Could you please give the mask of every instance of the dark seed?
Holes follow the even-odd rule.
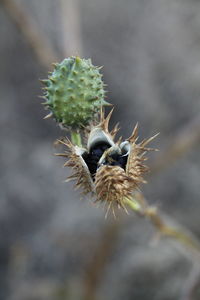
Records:
[[[98,162],[106,149],[107,149],[111,146],[107,143],[100,143],[96,145],[90,150],[90,153],[84,154],[83,157],[84,160],[87,165],[90,172],[94,179],[94,176],[97,170],[97,166]]]

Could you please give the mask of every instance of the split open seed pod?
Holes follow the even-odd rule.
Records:
[[[134,190],[138,189],[140,184],[146,182],[143,177],[149,169],[144,163],[147,159],[145,155],[147,152],[155,149],[145,147],[158,135],[156,135],[139,143],[137,143],[138,135],[138,123],[134,128],[133,132],[129,138],[122,142],[121,139],[114,141],[116,134],[119,129],[117,124],[112,131],[109,131],[108,126],[112,111],[111,111],[105,119],[103,111],[101,115],[100,123],[93,127],[88,134],[85,148],[81,148],[74,145],[68,140],[63,142],[68,148],[67,152],[63,155],[69,158],[65,165],[73,168],[74,172],[67,180],[76,179],[76,187],[81,187],[84,193],[86,194],[91,192],[95,197],[96,201],[105,202],[108,206],[108,211],[111,207],[114,214],[114,207],[120,207],[124,208],[124,199],[128,198],[130,199]]]

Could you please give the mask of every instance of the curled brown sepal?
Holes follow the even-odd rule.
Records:
[[[83,158],[83,154],[87,152],[87,150],[85,149],[72,144],[70,140],[67,138],[63,139],[65,140],[58,140],[57,143],[65,145],[67,148],[64,153],[58,153],[54,155],[59,156],[63,156],[67,158],[67,160],[64,164],[63,166],[65,167],[69,167],[71,168],[73,172],[65,181],[66,182],[73,180],[75,180],[76,181],[75,188],[81,188],[83,194],[93,193],[94,189],[94,184],[91,177],[89,170]]]

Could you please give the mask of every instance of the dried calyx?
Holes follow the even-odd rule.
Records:
[[[108,126],[112,111],[111,111],[106,118],[103,112],[101,112],[100,124],[92,128],[87,138],[87,145],[85,148],[81,148],[72,144],[69,140],[61,141],[63,143],[67,146],[68,150],[65,154],[60,154],[67,157],[68,159],[64,166],[71,166],[75,173],[68,179],[76,179],[76,186],[82,188],[84,194],[93,193],[97,201],[107,202],[108,208],[113,207],[117,204],[118,207],[124,207],[123,200],[125,198],[130,198],[134,190],[138,188],[139,184],[145,182],[143,175],[150,169],[143,163],[147,158],[144,156],[146,152],[154,149],[145,147],[147,144],[154,139],[157,135],[153,137],[136,144],[138,137],[138,125],[136,125],[131,136],[123,142],[121,142],[121,138],[115,142],[114,139],[119,129],[117,124],[112,131],[109,131]]]

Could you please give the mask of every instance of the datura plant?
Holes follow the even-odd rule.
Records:
[[[106,203],[107,209],[106,215],[111,210],[116,217],[116,208],[123,208],[127,213],[127,207],[140,215],[148,218],[162,235],[166,235],[174,238],[181,243],[200,252],[199,244],[190,236],[181,231],[166,225],[160,216],[157,209],[148,205],[141,193],[139,188],[141,184],[146,182],[144,176],[150,169],[144,164],[147,159],[146,155],[149,151],[156,150],[148,147],[148,145],[158,134],[138,142],[138,124],[135,125],[131,136],[123,140],[121,136],[117,141],[116,136],[119,129],[117,124],[110,132],[109,123],[113,109],[105,116],[104,107],[110,104],[105,101],[105,85],[102,80],[102,76],[99,71],[101,68],[93,66],[91,60],[82,59],[78,57],[71,57],[63,60],[60,64],[54,64],[55,69],[49,76],[47,80],[42,80],[44,86],[44,105],[50,112],[45,118],[53,117],[62,129],[68,130],[71,134],[71,138],[67,137],[58,140],[57,143],[63,144],[66,152],[55,154],[59,156],[64,156],[67,160],[64,165],[72,169],[72,175],[65,181],[76,180],[75,186],[81,189],[83,194],[88,195],[96,202]]]

